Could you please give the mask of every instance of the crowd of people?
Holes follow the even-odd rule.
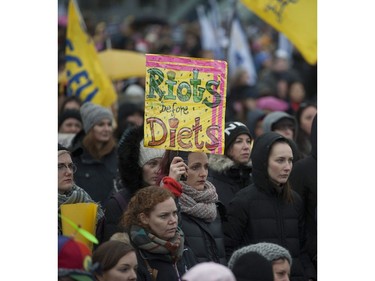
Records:
[[[137,280],[164,281],[194,281],[245,280],[304,281],[317,280],[317,97],[314,82],[314,67],[303,61],[296,50],[291,56],[276,47],[275,30],[259,27],[249,40],[249,47],[253,52],[258,78],[256,85],[250,85],[249,73],[241,69],[228,78],[227,101],[225,116],[225,147],[223,155],[155,149],[144,146],[144,119],[145,81],[143,76],[114,82],[118,97],[115,107],[108,108],[67,95],[64,90],[59,92],[58,130],[58,213],[64,204],[94,203],[98,206],[94,217],[95,233],[98,243],[91,248],[65,234],[59,216],[59,265],[58,272],[59,280],[86,280],[109,281]],[[151,53],[211,58],[213,54],[201,48],[199,29],[195,23],[180,27],[179,42],[173,40],[172,27],[151,25],[141,30],[133,30],[128,21],[124,21],[118,34],[106,34],[106,23],[97,23],[93,38],[98,52],[104,50],[109,37],[113,43],[111,47]],[[65,28],[62,24],[59,28],[59,68],[63,71],[63,41]]]

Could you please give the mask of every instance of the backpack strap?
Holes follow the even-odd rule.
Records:
[[[113,197],[117,202],[122,212],[123,212],[128,204],[128,203],[125,199],[121,193],[122,192],[116,192],[113,196]]]

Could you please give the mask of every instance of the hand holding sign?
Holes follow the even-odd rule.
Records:
[[[181,157],[175,156],[177,157],[174,157],[171,163],[169,172],[169,176],[178,181],[180,180],[182,176],[185,176],[186,178],[187,174],[188,167],[185,163],[184,161]]]

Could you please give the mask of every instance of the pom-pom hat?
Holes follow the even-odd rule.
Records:
[[[92,253],[90,249],[86,245],[81,242],[74,240],[74,238],[61,235],[58,238],[58,276],[70,276],[73,280],[82,281],[90,281],[94,280],[90,272],[93,268],[91,259]]]

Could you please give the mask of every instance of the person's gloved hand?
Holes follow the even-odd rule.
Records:
[[[166,177],[163,177],[160,183],[160,186],[170,190],[176,197],[180,197],[182,192],[182,185],[177,181],[173,178],[168,176],[164,176]]]

